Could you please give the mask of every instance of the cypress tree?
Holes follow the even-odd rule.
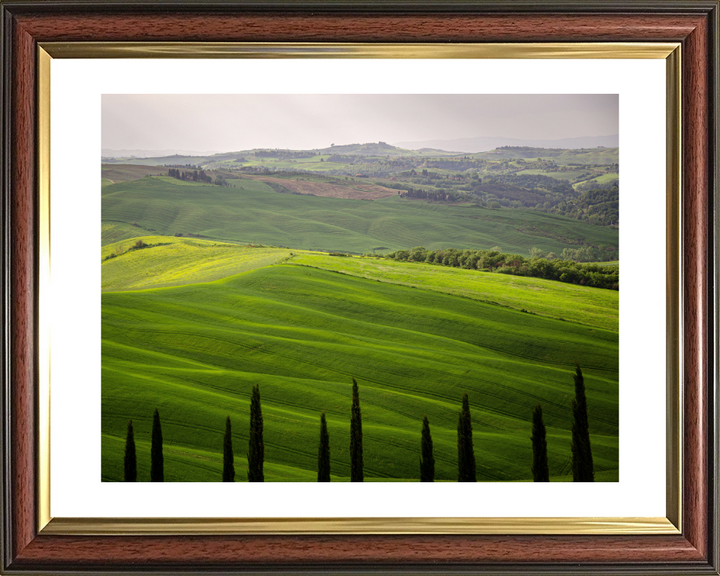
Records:
[[[151,482],[164,482],[164,473],[163,454],[162,443],[163,441],[159,413],[157,409],[155,409],[153,419],[151,453]]]
[[[476,469],[473,445],[471,416],[470,412],[468,395],[465,392],[462,399],[462,408],[459,413],[458,428],[458,482],[476,482]]]
[[[421,482],[434,482],[435,468],[435,462],[433,454],[433,444],[430,431],[429,422],[427,416],[425,415],[423,420],[423,424],[421,438],[420,476]]]
[[[124,482],[136,482],[137,478],[137,470],[136,453],[132,420],[129,420],[127,428],[124,461]]]
[[[325,413],[323,411],[321,415],[319,448],[318,457],[318,482],[330,482],[330,457],[329,438],[326,421]]]
[[[532,437],[531,435],[533,454],[533,462],[532,466],[533,480],[536,482],[549,482],[549,474],[547,454],[546,429],[543,420],[542,409],[539,403],[533,410],[533,416]]]
[[[251,400],[250,427],[250,432],[248,458],[248,481],[253,482],[264,482],[263,464],[264,460],[263,425],[263,420],[260,400],[259,385],[253,385]]]
[[[235,482],[234,456],[232,446],[231,420],[227,415],[223,444],[223,477],[222,475],[223,482]]]
[[[357,383],[353,377],[351,419],[351,440],[350,447],[351,469],[351,482],[364,482],[363,467],[362,426],[358,387]]]
[[[594,482],[594,469],[591,451],[588,419],[584,380],[580,367],[576,364],[576,372],[574,376],[575,386],[575,398],[572,404],[573,415],[572,436],[572,459],[573,481],[578,482]]]

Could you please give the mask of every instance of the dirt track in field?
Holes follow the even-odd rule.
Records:
[[[387,197],[397,195],[398,191],[380,186],[369,184],[362,184],[355,182],[349,182],[347,186],[327,183],[277,178],[262,176],[244,176],[246,177],[265,182],[279,185],[292,192],[300,194],[349,199],[373,200]]]

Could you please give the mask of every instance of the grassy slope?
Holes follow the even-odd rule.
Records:
[[[321,254],[307,253],[294,256],[290,263],[330,270],[374,280],[444,292],[542,315],[617,331],[619,292],[598,289],[546,280],[501,274],[465,270],[422,263],[401,262],[368,258],[340,258]]]
[[[613,164],[618,163],[619,155],[619,148],[566,149],[518,148],[497,149],[493,151],[477,153],[471,156],[492,160],[496,160],[516,158],[537,159],[552,159],[558,164]]]
[[[619,177],[618,173],[607,173],[609,174],[604,174],[597,177],[591,178],[578,183],[574,186],[580,184],[586,188],[593,185],[601,185],[610,183],[618,181]]]
[[[101,251],[102,259],[113,253],[122,256],[103,263],[103,291],[132,290],[213,281],[227,276],[281,262],[333,271],[377,281],[452,294],[528,312],[617,331],[619,293],[541,279],[458,269],[427,264],[361,257],[337,257],[322,253],[263,247],[254,247],[197,239],[156,236],[140,236],[107,245]],[[128,251],[139,239],[154,246],[138,251]]]
[[[123,441],[127,419],[134,419],[142,480],[147,480],[148,443],[153,408],[158,407],[163,418],[167,480],[217,480],[220,475],[223,420],[229,413],[233,424],[238,480],[244,480],[250,392],[253,383],[260,383],[265,424],[267,480],[314,480],[320,410],[327,411],[334,479],[348,479],[350,377],[355,376],[360,382],[365,446],[366,475],[382,479],[416,478],[422,415],[427,413],[431,424],[439,479],[455,480],[457,412],[462,392],[470,393],[480,480],[529,479],[531,407],[542,401],[548,432],[551,475],[566,478],[569,473],[572,382],[571,366],[578,359],[585,370],[596,469],[600,479],[617,479],[617,332],[551,319],[440,292],[369,280],[325,270],[287,264],[270,266],[209,283],[103,295],[103,479],[121,478]],[[421,286],[424,274],[438,270],[434,267],[409,266]],[[159,247],[137,251],[144,258]],[[104,262],[104,269],[129,255]]]
[[[527,254],[529,245],[559,253],[566,247],[578,247],[582,243],[617,245],[617,231],[553,215],[521,210],[492,210],[474,207],[442,205],[393,197],[375,201],[349,200],[277,193],[264,183],[247,180],[234,181],[237,188],[180,184],[150,177],[130,182],[107,186],[102,189],[103,221],[135,222],[160,234],[173,235],[177,232],[199,234],[217,239],[290,246],[305,249],[331,249],[362,253],[382,248],[390,250],[422,245],[428,248],[488,248],[498,245],[505,251]]]
[[[101,229],[101,245],[104,246],[123,240],[133,238],[137,238],[148,235],[151,231],[122,222],[103,222]]]
[[[613,181],[618,180],[619,176],[617,173],[607,173],[609,174],[604,174],[594,179],[598,184],[605,184]]]
[[[518,175],[540,175],[562,180],[572,181],[580,177],[584,174],[593,173],[592,170],[580,170],[568,171],[548,172],[537,169],[530,169],[517,172]],[[614,174],[614,178],[617,179],[617,174]]]
[[[152,175],[167,174],[167,169],[163,167],[147,166],[127,164],[102,164],[102,178],[111,180],[114,183],[136,180],[147,175]]]
[[[103,259],[112,254],[120,255],[105,262],[102,271],[102,290],[114,291],[178,285],[212,281],[242,272],[259,268],[282,261],[290,255],[290,250],[266,248],[257,248],[197,239],[156,236],[145,236],[139,239],[151,246],[140,250],[127,251],[139,238],[124,240],[104,247],[102,251]]]

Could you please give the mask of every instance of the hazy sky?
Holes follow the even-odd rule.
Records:
[[[610,135],[618,133],[618,95],[102,95],[102,149],[116,149],[230,151],[257,148],[313,149],[343,144],[383,141],[387,143],[486,136],[528,139],[551,139]]]

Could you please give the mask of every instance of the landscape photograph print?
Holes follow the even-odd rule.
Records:
[[[101,480],[114,482],[619,482],[619,99],[617,94],[106,94],[102,96],[101,207],[102,374],[101,405]]]

